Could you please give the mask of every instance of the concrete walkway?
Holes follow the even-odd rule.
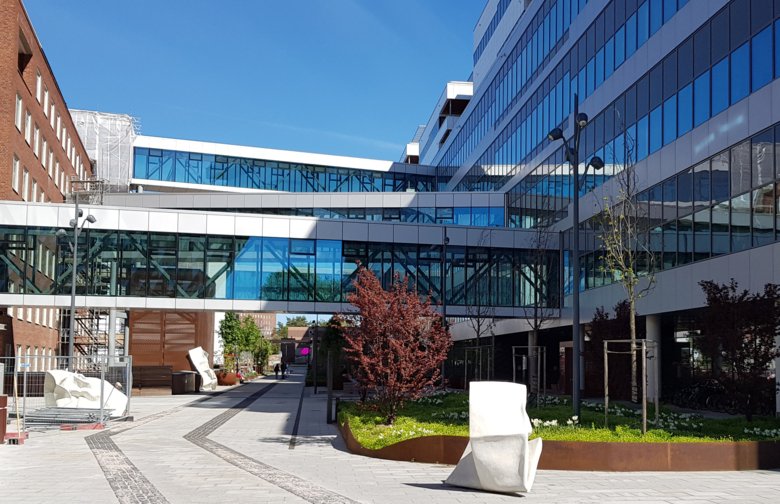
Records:
[[[348,454],[334,426],[325,423],[325,394],[312,395],[312,389],[303,387],[302,368],[285,380],[267,378],[229,390],[213,398],[194,396],[143,397],[133,399],[134,423],[118,424],[103,432],[89,431],[34,433],[24,446],[0,446],[0,502],[51,503],[57,502],[188,503],[239,501],[258,503],[437,503],[570,502],[717,503],[726,502],[780,502],[780,472],[768,471],[721,473],[600,473],[540,471],[532,493],[523,496],[490,494],[447,487],[441,484],[451,470],[451,466],[386,461]]]

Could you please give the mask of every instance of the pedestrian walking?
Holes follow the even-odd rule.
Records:
[[[275,377],[277,380],[279,377],[279,373],[281,368],[280,363],[277,362],[274,367]]]
[[[282,379],[285,379],[286,377],[287,368],[288,368],[286,361],[283,359],[282,358],[281,367]]]

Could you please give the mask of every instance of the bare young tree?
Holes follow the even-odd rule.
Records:
[[[636,307],[638,300],[646,296],[655,285],[654,273],[655,257],[651,250],[649,238],[650,218],[647,201],[641,201],[635,167],[636,141],[626,133],[623,148],[612,148],[610,152],[612,159],[605,161],[605,171],[612,169],[610,184],[601,202],[600,229],[597,233],[601,243],[601,251],[606,271],[624,288],[629,308],[629,322],[631,346],[631,398],[635,403],[638,399],[636,343],[637,339],[636,316]]]
[[[539,345],[539,332],[549,321],[555,317],[557,309],[554,302],[554,291],[550,290],[549,278],[550,272],[557,268],[557,258],[549,253],[551,247],[557,239],[556,234],[547,230],[547,226],[551,223],[548,213],[544,213],[535,226],[530,248],[525,254],[522,264],[517,268],[523,287],[523,297],[521,304],[524,317],[529,325],[530,329],[528,341],[529,351],[529,385],[535,384],[538,379],[537,360],[532,354],[532,349]],[[548,201],[545,206],[551,206]]]
[[[478,363],[475,367],[475,371],[479,370],[479,379],[483,379],[481,368],[484,357],[482,354],[483,349],[481,344],[481,340],[486,337],[490,336],[491,340],[489,352],[494,352],[494,347],[495,309],[491,306],[479,303],[467,306],[466,322],[475,335],[476,339],[476,352]],[[493,361],[494,355],[487,355],[488,363],[487,378],[492,379],[494,365]]]

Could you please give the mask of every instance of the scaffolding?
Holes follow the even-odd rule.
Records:
[[[93,165],[94,177],[82,184],[82,190],[92,194],[96,193],[96,183],[100,181],[99,193],[107,192],[127,192],[132,173],[133,143],[139,132],[139,124],[136,118],[123,114],[114,114],[94,111],[70,110],[77,130]]]

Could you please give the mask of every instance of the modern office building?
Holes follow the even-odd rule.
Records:
[[[78,303],[125,310],[258,311],[329,313],[349,309],[345,299],[358,260],[388,283],[395,273],[411,277],[421,293],[430,293],[452,321],[472,315],[475,307],[489,307],[497,321],[494,329],[496,376],[512,378],[512,347],[527,344],[529,307],[540,304],[554,311],[538,342],[547,347],[549,383],[559,381],[559,352],[571,343],[572,289],[579,289],[583,323],[601,306],[610,308],[626,296],[604,265],[596,216],[601,212],[603,197],[619,192],[615,175],[630,167],[636,175],[636,199],[647,218],[646,240],[655,260],[655,287],[638,304],[642,333],[659,347],[661,390],[672,390],[690,360],[688,333],[696,331],[694,314],[704,303],[699,280],[736,281],[754,292],[768,282],[780,283],[780,176],[775,145],[780,136],[780,2],[766,0],[489,0],[474,30],[473,74],[463,82],[449,82],[396,164],[392,162],[143,136],[133,139],[127,192],[106,193],[102,206],[89,209],[99,220],[88,229],[90,247]],[[53,236],[71,210],[43,203],[3,203],[2,240],[22,234],[29,243],[55,243],[59,271],[68,271],[68,252]],[[560,142],[550,142],[546,134],[557,126],[571,138],[575,100],[589,119],[582,134],[579,159],[603,158],[604,171],[583,176],[579,209],[581,283],[571,285],[573,175]],[[0,284],[0,304],[18,306],[66,306],[69,276],[59,275],[44,282],[24,281],[20,291]],[[454,325],[455,339],[472,339],[468,324]],[[28,260],[27,276],[40,274]]]
[[[67,105],[28,17],[20,1],[10,0],[0,3],[0,200],[51,204],[64,202],[73,178],[82,179],[91,176],[91,165],[68,110]],[[36,356],[55,356],[58,352],[60,315],[52,306],[22,307],[9,307],[0,308],[0,351],[0,356],[17,354],[21,352]],[[51,249],[25,247],[22,234],[5,238],[2,244],[2,252],[5,257],[1,275],[6,293],[23,292],[25,279],[22,260],[33,261],[41,271],[54,272],[55,256]],[[8,254],[15,254],[9,261]]]

